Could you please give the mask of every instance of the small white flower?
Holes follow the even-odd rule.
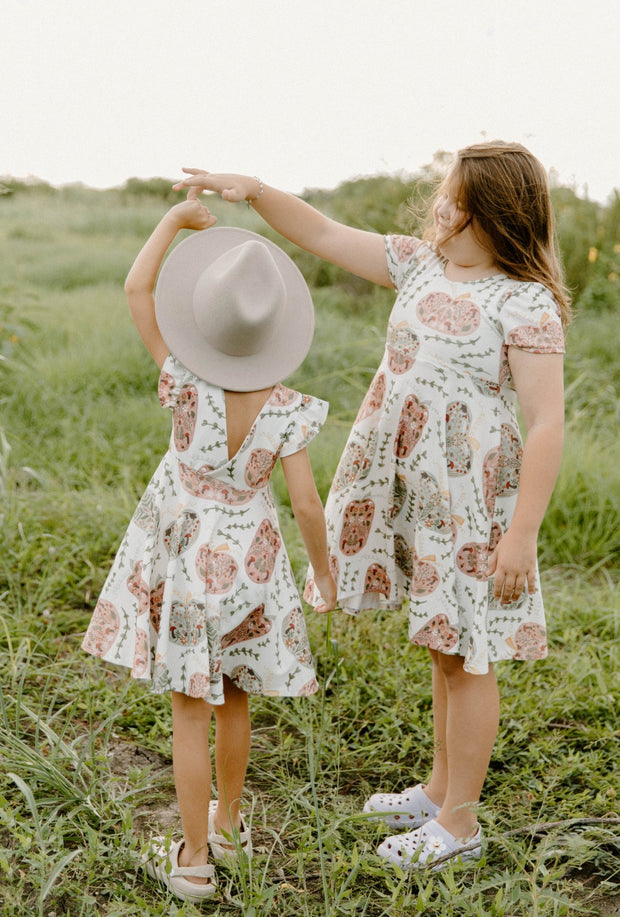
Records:
[[[446,850],[446,845],[442,839],[438,836],[434,835],[430,835],[425,845],[429,854],[432,853],[436,855],[440,855],[442,853]]]

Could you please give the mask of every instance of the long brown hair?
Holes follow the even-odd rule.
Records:
[[[446,181],[475,231],[477,225],[486,236],[483,245],[490,239],[497,266],[507,275],[518,280],[540,282],[551,292],[559,307],[563,325],[568,324],[571,312],[569,294],[564,284],[555,231],[555,223],[546,172],[538,159],[520,144],[494,141],[468,146],[457,153],[455,162]],[[445,186],[443,182],[436,195],[441,194]],[[425,237],[434,239],[432,229]],[[453,234],[457,234],[463,227],[458,227]]]

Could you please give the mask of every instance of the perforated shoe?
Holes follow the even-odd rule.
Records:
[[[372,795],[365,804],[363,809],[364,813],[376,813],[377,820],[381,820],[391,827],[400,828],[418,828],[431,819],[435,818],[441,808],[431,801],[424,791],[422,783],[404,790],[402,793],[377,793]]]
[[[427,822],[416,830],[397,836],[387,837],[377,849],[378,855],[403,869],[428,867],[434,871],[439,871],[455,860],[462,863],[468,860],[478,860],[482,855],[482,834],[479,826],[474,836],[468,839],[456,838],[434,819]]]
[[[149,875],[160,882],[174,894],[177,898],[195,903],[199,903],[212,896],[216,893],[217,885],[214,866],[210,864],[192,867],[181,867],[178,862],[179,854],[184,844],[183,840],[173,843],[168,842],[164,837],[153,837],[142,857],[142,861]],[[188,877],[206,879],[207,883],[201,884],[188,881]]]

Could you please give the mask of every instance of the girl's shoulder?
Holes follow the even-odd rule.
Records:
[[[403,281],[412,270],[422,264],[439,268],[442,264],[441,259],[430,243],[414,236],[400,235],[396,234],[385,236],[386,253],[389,273],[394,285],[397,289],[401,286]]]

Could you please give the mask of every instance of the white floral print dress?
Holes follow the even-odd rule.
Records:
[[[269,481],[277,460],[304,448],[319,431],[327,415],[328,403],[277,384],[236,455],[228,459],[224,391],[196,377],[170,354],[161,370],[158,392],[162,406],[173,409],[173,426],[169,448],[150,482],[134,514],[101,593],[82,645],[83,650],[107,661],[131,668],[131,676],[149,681],[152,690],[158,693],[173,690],[217,704],[223,703],[223,674],[249,694],[300,696],[313,694],[318,688],[299,595],[281,535]]]
[[[562,327],[555,301],[543,285],[516,281],[500,274],[483,280],[453,283],[444,276],[445,261],[427,244],[411,237],[393,236],[385,238],[390,274],[398,293],[390,319],[384,357],[362,404],[342,455],[326,505],[332,567],[338,582],[338,600],[343,609],[354,614],[365,608],[396,608],[409,601],[409,636],[413,643],[465,657],[464,668],[470,673],[486,673],[490,662],[503,659],[537,659],[547,655],[545,619],[540,589],[503,608],[494,600],[485,570],[487,557],[509,526],[518,491],[522,444],[516,416],[516,397],[507,359],[508,345],[539,353],[564,351]],[[305,596],[314,604],[318,599],[310,573]]]

